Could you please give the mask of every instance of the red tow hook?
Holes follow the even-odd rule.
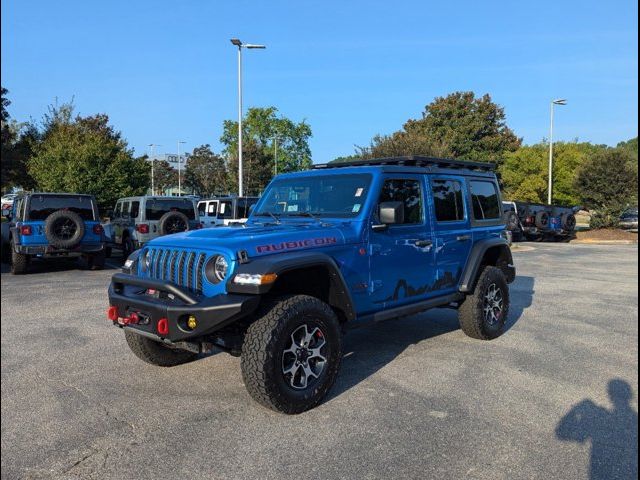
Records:
[[[116,306],[110,306],[107,311],[107,318],[111,321],[117,321],[118,319],[118,310]]]

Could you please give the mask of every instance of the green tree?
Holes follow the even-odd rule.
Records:
[[[6,88],[1,87],[1,112],[0,117],[1,139],[1,145],[0,160],[2,189],[8,189],[12,187],[21,187],[27,189],[33,188],[34,184],[33,180],[26,171],[26,161],[31,154],[32,147],[39,137],[37,129],[32,123],[22,124],[11,119],[8,108],[11,103],[7,96],[8,92]]]
[[[521,141],[506,124],[506,116],[503,108],[492,101],[488,93],[476,99],[474,92],[455,92],[444,97],[438,97],[426,106],[421,118],[416,120],[409,119],[404,125],[403,129],[390,135],[376,135],[368,147],[360,148],[360,154],[369,157],[380,157],[402,155],[420,154],[469,160],[502,163],[505,153],[515,151],[521,146]]]
[[[620,142],[617,144],[617,148],[621,149],[629,153],[632,160],[637,167],[638,164],[638,137],[633,138],[627,141]]]
[[[178,174],[176,170],[172,168],[168,161],[162,160],[155,160],[152,165],[153,177],[153,181],[156,192],[157,193],[165,194],[167,190],[178,185]]]
[[[307,169],[312,165],[310,148],[308,142],[312,134],[310,126],[304,121],[297,123],[285,117],[279,116],[277,108],[273,107],[266,108],[250,108],[243,120],[243,181],[245,185],[251,185],[254,193],[262,191],[275,172],[275,165],[274,160],[277,140],[277,173],[291,172]],[[226,120],[223,125],[223,133],[220,140],[224,147],[224,153],[229,160],[229,187],[233,190],[237,189],[237,169],[238,147],[237,143],[238,125],[236,121]],[[251,164],[251,169],[245,166]]]
[[[638,198],[638,169],[634,168],[632,155],[623,149],[617,148],[598,152],[582,165],[578,172],[576,180],[576,186],[586,207],[594,210],[591,221],[591,226],[595,228],[616,227],[620,215],[629,204],[637,204]]]
[[[541,143],[529,146],[524,146],[514,152],[508,152],[499,170],[506,198],[523,201],[546,203],[548,186],[548,161],[549,147],[548,143]],[[555,142],[554,147],[554,178],[553,199],[554,203],[566,205],[578,205],[581,201],[581,196],[575,185],[576,174],[578,169],[593,155],[605,147],[593,145],[589,143],[565,142]]]
[[[195,192],[202,196],[209,196],[222,195],[228,193],[227,178],[227,172],[225,162],[223,158],[212,151],[210,145],[206,144],[195,148],[187,160],[185,168],[185,184],[191,188]]]
[[[133,153],[119,132],[109,125],[108,116],[103,114],[85,117],[77,116],[73,118],[73,105],[64,103],[61,107],[50,107],[49,112],[45,115],[40,140],[34,147],[33,154],[27,163],[28,171],[36,182],[38,188],[44,191],[72,192],[94,194],[101,208],[108,208],[113,206],[119,197],[144,194],[150,186],[150,165],[143,157],[134,158]]]

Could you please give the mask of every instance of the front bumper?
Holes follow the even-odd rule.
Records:
[[[62,249],[56,248],[50,245],[24,245],[20,244],[15,246],[16,253],[28,255],[35,255],[45,257],[61,257],[78,255],[92,253],[98,253],[104,249],[104,244],[100,243],[101,244],[81,244],[73,248],[67,249]]]
[[[170,282],[154,280],[121,273],[113,274],[109,290],[109,305],[117,309],[118,320],[113,321],[115,325],[125,326],[136,333],[175,342],[197,338],[210,334],[239,319],[249,315],[257,308],[261,297],[254,295],[223,294],[212,297],[199,296]],[[163,334],[158,333],[158,321],[166,318],[169,333]],[[188,327],[187,321],[190,316],[194,316],[198,326],[192,329]],[[123,319],[130,319],[134,312],[138,318],[138,323],[130,323]]]

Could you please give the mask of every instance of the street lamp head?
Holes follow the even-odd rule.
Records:
[[[239,39],[235,38],[233,38],[230,40],[233,45],[240,47],[242,47],[242,43]]]
[[[244,44],[243,46],[248,49],[266,49],[266,47],[265,45],[253,44]]]
[[[567,104],[567,100],[565,99],[556,99],[555,101],[554,99],[552,103],[558,105],[565,105]]]

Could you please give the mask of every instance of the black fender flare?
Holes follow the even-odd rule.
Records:
[[[245,263],[241,263],[228,281],[226,287],[227,292],[231,293],[260,295],[268,293],[274,284],[256,285],[238,285],[233,282],[234,276],[241,273],[248,274],[261,274],[274,273],[279,276],[291,271],[300,270],[311,267],[325,267],[329,275],[330,287],[328,304],[342,311],[348,321],[355,319],[356,315],[351,295],[340,269],[333,258],[326,254],[318,252],[291,252],[252,259]]]
[[[474,290],[480,268],[482,264],[482,260],[486,252],[491,248],[498,247],[501,249],[501,253],[506,254],[506,260],[507,262],[505,274],[510,284],[515,278],[515,267],[513,267],[513,259],[511,250],[506,239],[502,237],[486,238],[479,241],[473,246],[462,274],[459,285],[459,291],[463,293],[470,293]]]

